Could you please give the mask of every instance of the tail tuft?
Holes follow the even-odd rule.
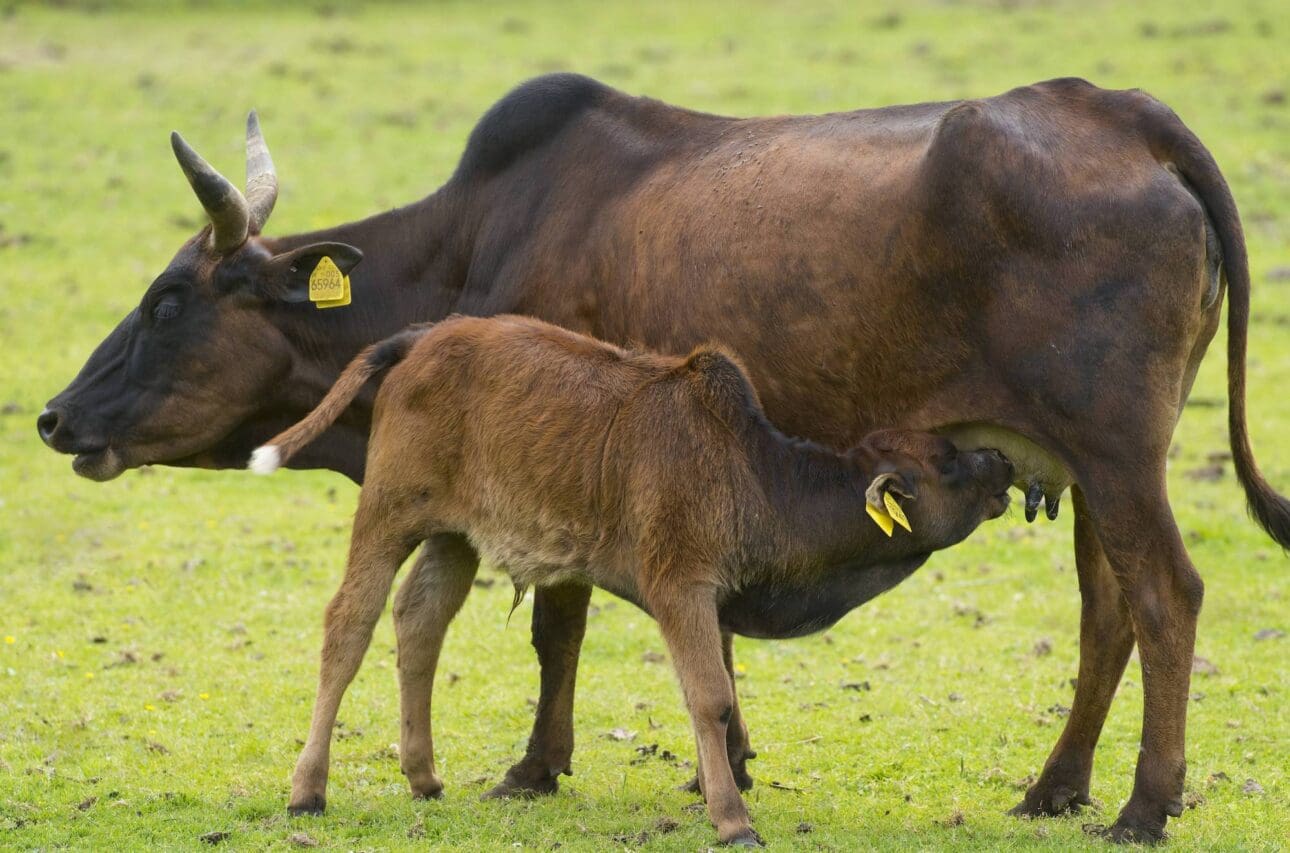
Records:
[[[248,465],[248,470],[261,475],[269,475],[278,469],[281,465],[281,455],[277,446],[272,444],[268,444],[255,449]]]

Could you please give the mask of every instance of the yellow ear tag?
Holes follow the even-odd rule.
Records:
[[[894,521],[909,532],[912,532],[912,528],[903,510],[897,502],[890,492],[884,492],[884,503],[889,514]]]
[[[309,299],[319,308],[330,308],[348,305],[351,301],[350,283],[348,277],[343,275],[331,257],[323,256],[309,277]]]
[[[866,503],[866,510],[869,515],[888,537],[893,536],[894,526],[892,518],[882,509]]]

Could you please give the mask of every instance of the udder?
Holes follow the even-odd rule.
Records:
[[[953,441],[959,451],[970,451],[993,447],[1007,456],[1014,466],[1014,485],[1026,495],[1026,518],[1031,522],[1036,515],[1040,499],[1044,502],[1049,519],[1056,519],[1060,499],[1065,490],[1073,483],[1072,475],[1058,458],[1028,438],[1010,429],[988,424],[960,424],[937,431]]]

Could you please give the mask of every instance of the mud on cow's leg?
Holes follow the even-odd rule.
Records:
[[[1079,674],[1071,711],[1064,729],[1036,782],[1028,790],[1023,801],[1011,810],[1012,815],[1034,817],[1074,812],[1091,803],[1089,790],[1095,747],[1133,645],[1132,619],[1124,595],[1102,548],[1081,491],[1074,486],[1075,529],[1074,536],[1081,601]]]
[[[559,774],[572,775],[571,758],[574,744],[573,709],[576,675],[581,645],[584,637],[591,587],[576,582],[542,587],[535,589],[532,620],[532,641],[539,660],[541,685],[534,725],[524,757],[509,769],[501,782],[485,794],[483,798],[529,797],[557,792]]]
[[[444,786],[435,769],[431,716],[431,700],[437,663],[448,626],[468,596],[479,562],[478,554],[463,537],[455,534],[437,534],[427,541],[411,572],[400,588],[395,598],[394,619],[398,650],[398,669],[401,702],[400,763],[414,796],[421,798],[438,798]]]
[[[1167,500],[1163,467],[1137,472],[1130,463],[1081,476],[1089,509],[1109,561],[1122,588],[1132,618],[1141,660],[1144,700],[1143,722],[1139,756],[1132,793],[1112,827],[1096,830],[1117,842],[1153,842],[1163,839],[1167,818],[1181,815],[1185,769],[1185,727],[1197,621],[1203,598],[1203,583],[1187,555]]]
[[[731,718],[727,728],[727,755],[737,787],[742,791],[749,791],[753,786],[753,780],[747,770],[747,761],[757,758],[757,753],[751,749],[747,726],[742,717],[738,700],[733,657],[733,635],[729,632],[722,632],[723,661],[730,680],[733,708]],[[698,767],[695,776],[682,786],[681,790],[702,794],[702,768]]]

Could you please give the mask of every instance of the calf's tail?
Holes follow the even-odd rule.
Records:
[[[1230,190],[1210,152],[1170,109],[1152,99],[1143,113],[1144,130],[1158,160],[1173,163],[1201,200],[1213,223],[1222,251],[1224,272],[1228,286],[1228,358],[1229,434],[1237,478],[1244,489],[1250,513],[1262,528],[1282,547],[1290,550],[1290,502],[1268,483],[1256,464],[1248,433],[1246,411],[1246,357],[1251,285],[1245,240],[1238,212]]]
[[[361,351],[344,370],[319,404],[299,422],[277,435],[253,452],[248,467],[254,473],[267,475],[281,467],[301,449],[313,441],[333,424],[351,403],[371,377],[399,363],[428,329],[428,324],[411,327]]]

